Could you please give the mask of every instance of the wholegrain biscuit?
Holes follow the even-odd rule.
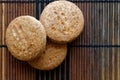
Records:
[[[82,32],[84,25],[84,19],[83,15],[81,11],[76,5],[71,2],[67,1],[55,1],[51,3],[46,6],[41,15],[40,18],[41,23],[43,24],[46,30],[47,35],[49,38],[50,39],[53,41],[57,42],[58,43],[65,43],[73,41],[76,37],[78,37],[81,32]]]
[[[21,16],[16,18],[12,21],[11,22],[8,27],[6,33],[6,44],[9,50],[13,56],[20,60],[27,61],[28,61],[35,58],[41,54],[41,52],[42,54],[44,50],[46,45],[46,35],[45,30],[41,23],[33,17],[29,16],[25,15],[27,16]]]
[[[40,57],[28,62],[31,66],[40,70],[51,70],[55,68],[61,64],[65,58],[67,53],[67,48],[65,44],[63,45],[53,43],[49,41],[48,41],[46,46],[46,50],[45,51]]]

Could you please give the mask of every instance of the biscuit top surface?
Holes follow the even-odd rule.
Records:
[[[38,69],[43,70],[50,70],[55,68],[60,65],[65,58],[67,53],[67,46],[65,45],[55,44],[51,42],[48,41],[47,43],[45,52],[38,58],[37,58],[32,61],[28,62],[29,64]]]
[[[44,26],[46,30],[47,34],[47,36],[51,39],[59,42],[63,42],[64,43],[69,42],[73,40],[80,34],[83,29],[84,23],[84,19],[83,15],[81,11],[76,5],[71,2],[67,1],[55,1],[51,3],[46,6],[41,15],[40,20]]]
[[[22,16],[15,18],[9,25],[6,32],[6,43],[8,47],[8,48],[12,55],[18,59],[27,61],[33,59],[41,53],[42,53],[45,47],[46,43],[46,34],[44,28],[40,22],[33,17],[29,16]]]

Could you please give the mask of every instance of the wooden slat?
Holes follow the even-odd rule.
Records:
[[[116,6],[118,7],[118,13],[117,11],[118,15],[118,21],[117,19],[118,25],[118,35],[120,35],[120,5]],[[117,54],[118,58],[118,64],[117,62],[118,66],[118,79],[120,79],[120,68],[119,70],[120,64],[120,48],[117,53],[118,55]],[[117,44],[119,44],[120,46],[120,36],[117,38],[119,39]]]
[[[0,4],[0,46],[2,43],[2,4]],[[2,63],[2,51],[0,47],[0,64],[3,64]],[[2,70],[2,66],[0,65],[0,80],[2,79],[2,72],[1,74]]]
[[[5,6],[3,2],[2,4],[2,45],[5,45],[5,14],[4,16],[5,12]],[[6,62],[5,57],[6,53],[5,55],[5,48],[2,48],[2,54],[1,52],[2,58],[2,80],[5,80],[6,75],[5,77],[6,74],[5,71],[6,64],[5,66],[6,63],[4,62]]]
[[[2,4],[0,2],[0,46],[2,43]]]
[[[2,51],[0,47],[0,64],[2,64]],[[0,65],[0,80],[2,80],[2,65]]]

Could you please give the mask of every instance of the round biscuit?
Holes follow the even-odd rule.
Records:
[[[28,61],[33,59],[40,55],[42,53],[43,53],[44,50],[46,45],[46,34],[45,30],[43,26],[38,20],[31,16],[27,16],[27,15],[25,16],[20,16],[11,21],[11,22],[8,27],[6,31],[6,44],[8,48],[8,49],[14,57],[20,60],[24,61]]]
[[[65,43],[64,45],[52,43],[53,42],[48,41],[47,43],[45,52],[40,56],[38,57],[40,58],[37,58],[28,62],[31,66],[37,69],[42,70],[51,70],[57,67],[62,63],[65,58],[67,54],[67,46]]]
[[[41,15],[40,18],[41,23],[44,25],[47,35],[49,38],[50,39],[55,42],[64,44],[65,43],[73,41],[73,40],[79,36],[82,31],[84,27],[84,18],[81,10],[76,5],[71,2],[67,1],[55,1],[51,3],[46,6]]]

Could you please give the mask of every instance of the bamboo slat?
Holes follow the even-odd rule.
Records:
[[[2,43],[2,4],[0,2],[0,46]]]
[[[0,46],[2,43],[2,12],[1,14],[2,10],[2,4],[0,4]],[[2,64],[2,49],[0,47],[0,64]],[[1,74],[2,70],[2,65],[0,65],[0,80],[2,79],[2,72]]]

